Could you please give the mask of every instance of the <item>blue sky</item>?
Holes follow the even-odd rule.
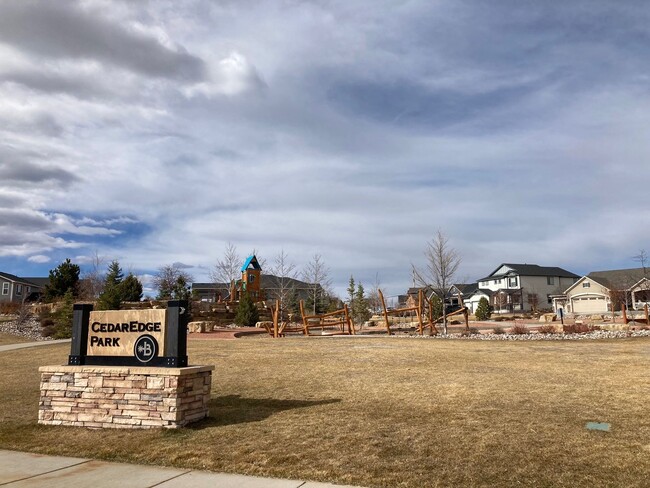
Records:
[[[283,249],[300,269],[318,252],[330,269],[334,287],[341,294],[351,274],[368,285],[377,275],[391,296],[410,286],[410,264],[422,265],[425,243],[441,228],[464,259],[458,281],[480,278],[504,261],[559,266],[582,275],[592,270],[637,266],[632,257],[648,247],[650,152],[650,63],[650,9],[645,2],[409,1],[331,1],[305,2],[193,1],[128,2],[87,0],[75,2],[4,0],[0,10],[0,270],[20,275],[44,275],[67,256],[84,266],[96,253],[148,279],[159,266],[180,261],[198,281],[205,281],[229,241],[244,255],[253,249],[269,262]]]

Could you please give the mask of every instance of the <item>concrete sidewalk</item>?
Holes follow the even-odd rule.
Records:
[[[139,465],[112,463],[79,458],[48,456],[14,451],[0,450],[0,486],[27,488],[37,487],[60,488],[80,487],[107,488],[143,488],[148,487],[175,488],[189,487],[197,488],[354,488],[354,487],[324,483],[267,478]]]
[[[0,345],[0,352],[9,351],[13,350],[26,348],[43,346],[56,344],[63,343],[67,343],[71,342],[71,339],[61,339],[57,340],[43,341],[30,342],[18,343],[14,344]]]

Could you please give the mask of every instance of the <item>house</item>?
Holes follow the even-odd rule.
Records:
[[[429,300],[434,296],[441,297],[443,294],[441,290],[430,286],[424,287],[412,287],[407,290],[407,294],[399,296],[400,301],[398,302],[400,307],[413,307],[417,305],[418,301],[418,294],[421,289],[424,293],[424,297]],[[445,303],[448,311],[456,310],[461,306],[460,302],[465,293],[472,290],[476,284],[453,284],[445,295]]]
[[[38,299],[45,289],[46,284],[50,281],[48,278],[23,278],[4,272],[0,272],[0,302],[12,302],[19,303],[23,301],[32,301]]]
[[[554,297],[554,309],[564,308],[566,312],[581,314],[594,314],[610,312],[614,310],[620,310],[620,304],[624,304],[630,309],[639,310],[643,308],[645,304],[650,304],[650,269],[640,268],[613,270],[592,272],[580,278],[572,285],[566,289],[564,293]]]
[[[242,278],[231,283],[192,283],[192,294],[196,299],[207,302],[232,301],[239,301],[244,292],[248,292],[254,301],[262,301],[268,298],[273,299],[282,296],[286,297],[289,293],[296,293],[297,299],[306,300],[310,295],[310,291],[314,291],[314,285],[289,277],[279,277],[274,275],[262,274],[262,269],[256,257],[253,255],[248,257],[241,268]],[[317,285],[318,293],[324,292],[321,286]]]
[[[517,264],[503,263],[487,276],[478,280],[478,286],[475,292],[468,296],[464,301],[470,309],[474,312],[481,296],[487,297],[495,313],[503,313],[546,309],[550,309],[553,303],[552,298],[577,281],[580,276],[558,267],[547,267],[534,264]]]

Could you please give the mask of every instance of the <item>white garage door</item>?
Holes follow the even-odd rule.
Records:
[[[607,312],[607,300],[603,297],[595,297],[585,297],[575,298],[572,300],[574,313],[603,313]]]

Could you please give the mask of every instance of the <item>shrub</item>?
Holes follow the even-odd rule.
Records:
[[[510,333],[516,335],[522,335],[530,333],[528,329],[525,325],[521,324],[515,324],[511,329]]]
[[[574,333],[578,333],[578,334],[591,332],[590,331],[590,327],[586,324],[575,324],[574,327]]]
[[[55,335],[56,331],[55,325],[54,327],[53,325],[51,326],[44,327],[42,331],[41,330],[41,335],[44,337],[51,337]]]
[[[43,318],[40,323],[42,327],[46,328],[54,325],[54,320],[53,320],[50,318]]]
[[[506,333],[505,329],[504,328],[500,326],[496,326],[493,330],[493,334],[501,335]]]
[[[538,332],[544,334],[554,334],[556,331],[555,326],[548,324],[539,327]]]
[[[491,308],[488,301],[484,296],[479,301],[475,314],[476,319],[480,321],[488,320],[491,315]]]
[[[567,334],[571,334],[575,333],[575,326],[571,324],[567,324],[563,325],[563,333]]]
[[[508,319],[505,317],[499,316],[494,318],[494,321],[499,322],[505,321]]]
[[[245,293],[239,302],[235,319],[235,324],[242,326],[254,326],[259,320],[259,313],[255,304],[247,292]]]

